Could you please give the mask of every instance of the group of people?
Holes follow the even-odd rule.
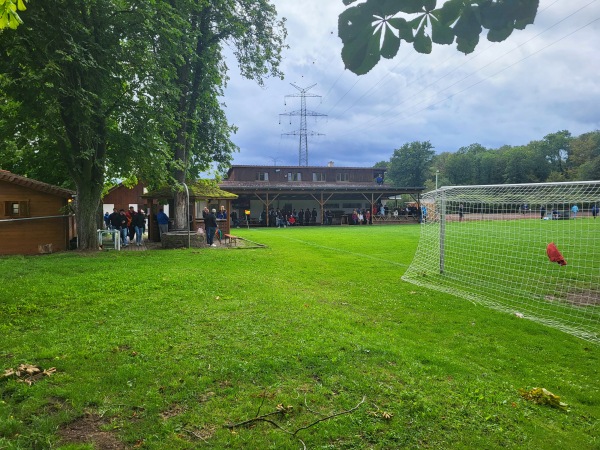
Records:
[[[267,218],[268,220],[268,227],[274,227],[281,228],[289,226],[301,226],[316,225],[318,216],[317,208],[313,208],[312,211],[308,208],[299,210],[285,211],[278,208],[277,209],[271,208],[268,213],[264,209],[259,218],[260,224],[267,227]],[[326,211],[325,216],[325,224],[327,224],[327,220],[331,221],[333,215],[330,211]]]
[[[129,210],[120,209],[114,208],[112,214],[105,213],[104,220],[107,229],[118,230],[120,233],[121,246],[126,247],[133,242],[134,237],[137,246],[142,246],[142,238],[145,231],[146,221],[146,213],[141,209],[136,212],[134,207],[130,206]]]
[[[542,205],[540,209],[540,218],[545,219],[549,218],[552,219],[556,219],[569,218],[569,215],[555,207],[551,211],[550,217],[546,217],[547,210],[546,205]],[[570,218],[576,219],[580,210],[577,204],[573,204],[570,209]],[[600,208],[597,204],[593,204],[590,210],[591,214],[594,219],[600,214]]]
[[[354,209],[351,216],[351,224],[356,225],[365,225],[371,223],[371,211],[368,209]]]

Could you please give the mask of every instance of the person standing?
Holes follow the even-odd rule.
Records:
[[[577,215],[577,214],[579,210],[578,206],[576,204],[572,206],[571,210],[573,215],[573,219],[576,219]]]
[[[542,205],[540,209],[540,213],[541,219],[544,219],[546,215],[546,205]]]
[[[163,234],[168,232],[169,224],[169,218],[162,208],[161,208],[156,216],[159,229],[159,237]]]
[[[459,222],[461,222],[463,221],[464,213],[464,207],[462,203],[459,206],[458,212],[459,214]]]
[[[597,216],[599,211],[599,207],[595,204],[594,204],[591,209],[592,215],[595,220]]]
[[[116,207],[115,209],[114,207],[113,211],[114,212],[109,215],[109,228],[115,230],[119,230],[121,221],[120,215]]]
[[[127,223],[129,242],[132,242],[135,236],[135,228],[133,224],[133,219],[136,213],[134,207],[130,205],[129,209],[125,214],[127,218]]]
[[[104,216],[103,217],[104,222],[106,229],[110,229],[110,216],[108,212],[105,212]]]
[[[120,222],[118,228],[120,230],[121,236],[122,245],[123,247],[127,247],[128,243],[128,236],[129,232],[128,225],[128,219],[126,215],[125,209],[121,209],[119,212],[119,216]]]
[[[139,210],[133,217],[132,222],[135,230],[136,246],[141,246],[142,242],[142,237],[145,227],[146,216],[143,210]]]
[[[217,230],[216,209],[212,209],[204,218],[204,222],[205,226],[207,245],[212,247],[216,247],[216,244],[214,244],[214,236]]]

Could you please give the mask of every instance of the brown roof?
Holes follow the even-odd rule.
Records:
[[[38,191],[47,193],[66,198],[70,198],[76,194],[76,192],[71,190],[52,185],[22,176],[14,174],[8,171],[0,169],[0,181],[3,181],[32,189]]]

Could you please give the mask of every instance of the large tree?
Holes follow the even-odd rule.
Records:
[[[395,150],[388,167],[387,176],[395,186],[410,187],[419,187],[424,186],[429,176],[431,162],[435,153],[434,149],[429,141],[422,142],[416,141],[411,143],[405,144],[400,148]]]
[[[158,24],[155,53],[164,71],[163,76],[155,81],[161,88],[157,90],[156,104],[171,115],[164,122],[171,124],[169,132],[164,134],[165,140],[173,151],[173,160],[168,168],[174,182],[180,186],[215,162],[221,170],[230,162],[231,154],[236,148],[229,138],[236,129],[228,123],[220,103],[227,78],[227,71],[223,51],[225,45],[232,49],[243,76],[261,84],[266,76],[282,76],[278,69],[286,34],[283,20],[279,20],[274,6],[267,0],[217,0],[199,2],[195,0],[170,0],[159,5],[160,14],[164,19]],[[175,227],[182,229],[187,226],[185,193],[180,189],[175,194]]]
[[[466,54],[473,52],[484,29],[488,30],[487,39],[493,42],[504,41],[516,29],[523,29],[534,21],[540,0],[448,0],[444,2],[433,0],[367,0],[357,5],[347,8],[339,17],[338,33],[343,42],[342,58],[347,68],[358,75],[367,73],[378,63],[381,57],[389,59],[395,57],[403,40],[411,44],[417,52],[430,54],[433,44],[448,45],[456,42],[458,50]],[[343,0],[345,6],[355,3],[359,0]]]
[[[97,215],[108,167],[131,167],[134,161],[150,157],[155,146],[152,138],[155,134],[145,98],[145,72],[148,68],[146,53],[147,46],[135,44],[145,37],[144,27],[150,14],[148,1],[133,2],[112,0],[47,0],[38,2],[23,15],[25,23],[16,30],[5,30],[0,41],[0,79],[4,101],[12,101],[15,118],[6,125],[14,125],[13,134],[6,136],[5,142],[11,140],[18,147],[39,147],[47,168],[57,167],[67,171],[77,192],[76,211],[80,248],[96,248]]]
[[[80,248],[96,248],[97,213],[106,179],[138,175],[157,184],[174,180],[183,183],[187,176],[192,177],[211,162],[226,163],[234,147],[228,138],[233,129],[228,123],[218,100],[227,77],[221,46],[226,43],[233,47],[244,75],[259,80],[277,71],[285,30],[275,19],[275,11],[268,1],[236,0],[207,1],[185,0],[156,1],[152,0],[48,0],[37,3],[23,17],[25,22],[16,31],[4,30],[0,46],[0,107],[12,114],[10,120],[0,121],[5,140],[0,146],[0,154],[10,155],[13,164],[30,158],[28,171],[45,156],[45,168],[55,167],[66,171],[77,192],[76,213]],[[180,226],[185,222],[183,196],[179,195],[176,209]]]

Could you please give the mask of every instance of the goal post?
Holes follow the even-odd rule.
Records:
[[[427,208],[427,221],[421,224],[421,235],[416,253],[411,264],[402,278],[406,281],[428,288],[452,294],[493,308],[548,325],[592,342],[600,343],[600,213],[600,181],[445,187],[425,194],[421,198],[421,204]],[[567,264],[561,265],[555,256],[549,257],[548,244],[552,244]]]

